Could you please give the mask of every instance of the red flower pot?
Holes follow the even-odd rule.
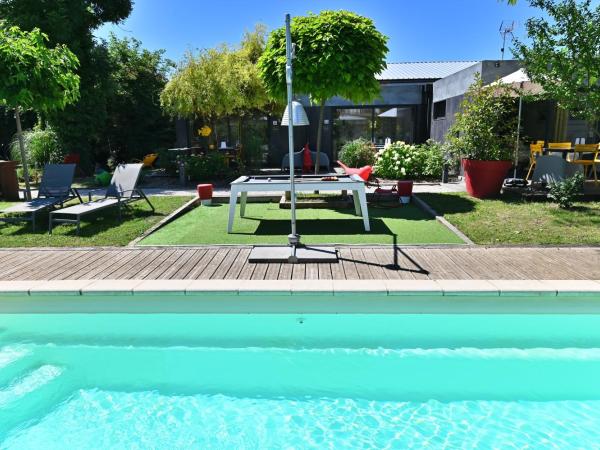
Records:
[[[504,180],[509,170],[512,166],[512,161],[487,161],[463,159],[462,163],[464,171],[467,192],[472,196],[478,198],[487,198],[497,196],[500,192]]]
[[[402,180],[397,182],[397,188],[398,194],[402,203],[409,203],[412,195],[413,187],[413,180]]]

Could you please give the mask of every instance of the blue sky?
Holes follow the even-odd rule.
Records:
[[[529,7],[526,0],[520,0],[517,6],[507,6],[505,1],[488,0],[270,0],[136,0],[132,15],[122,24],[103,27],[97,31],[96,36],[105,37],[111,31],[120,36],[136,37],[149,49],[165,49],[171,59],[178,61],[187,49],[208,48],[223,42],[233,44],[238,43],[245,29],[252,29],[256,23],[264,23],[270,30],[283,25],[285,14],[300,15],[325,9],[346,9],[373,18],[378,29],[389,37],[389,47],[388,62],[411,61],[496,59],[500,57],[501,39],[498,30],[502,21],[516,21],[515,35],[523,37],[526,18],[539,14],[538,10]]]

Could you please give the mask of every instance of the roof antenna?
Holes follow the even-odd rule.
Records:
[[[515,21],[513,21],[509,24],[502,20],[499,31],[502,37],[502,41],[501,56],[501,61],[504,61],[505,47],[507,34],[514,38],[513,32],[515,28]]]

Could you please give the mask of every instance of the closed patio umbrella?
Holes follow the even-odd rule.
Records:
[[[522,68],[494,82],[490,85],[503,85],[513,88],[513,95],[519,98],[517,130],[517,135],[515,145],[514,164],[515,166],[513,176],[515,179],[518,161],[518,157],[520,134],[523,98],[524,95],[538,95],[543,93],[543,88],[537,83],[532,82],[529,78],[524,68]]]

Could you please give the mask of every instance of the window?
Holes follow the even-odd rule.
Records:
[[[435,102],[433,106],[433,119],[440,119],[445,118],[446,114],[446,100],[442,100],[442,101]]]

